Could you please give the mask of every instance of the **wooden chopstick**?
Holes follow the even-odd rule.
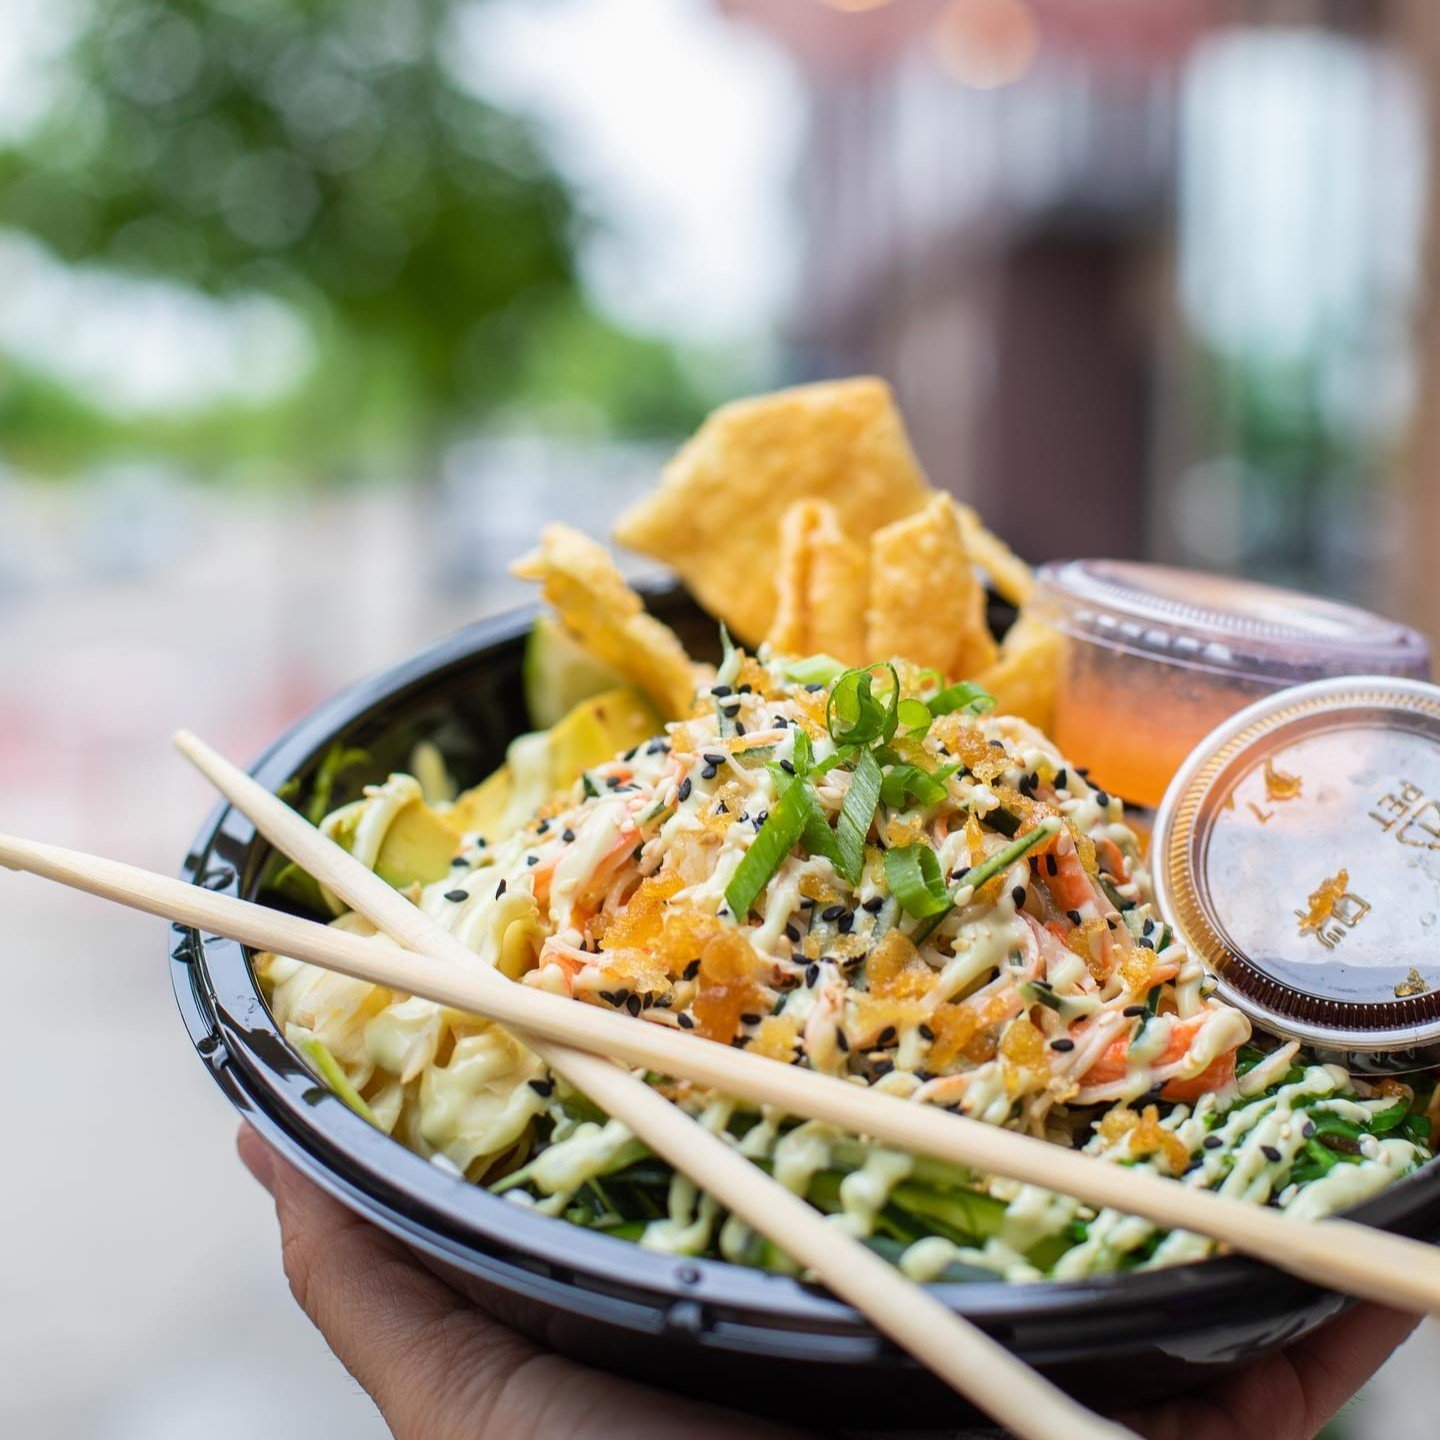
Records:
[[[117,862],[61,848],[0,836],[0,862],[199,929],[493,1019],[513,1029],[538,1034],[791,1113],[816,1118],[902,1148],[1071,1194],[1094,1205],[1143,1216],[1159,1225],[1205,1233],[1300,1276],[1340,1290],[1410,1310],[1440,1311],[1440,1259],[1435,1248],[1345,1220],[1295,1221],[1276,1211],[1189,1187],[1151,1173],[1121,1167],[1039,1140],[630,1017],[521,985],[490,986],[477,981],[477,968],[436,959]]]
[[[654,1090],[610,1059],[537,1037],[522,1029],[516,1036],[552,1068],[704,1190],[817,1276],[829,1289],[868,1317],[879,1329],[990,1416],[1026,1440],[1119,1440],[1132,1432],[1092,1413],[836,1226]],[[474,953],[283,802],[190,733],[175,736],[177,746],[275,846],[401,946],[470,974],[485,1011],[490,1000],[519,987],[476,959]]]

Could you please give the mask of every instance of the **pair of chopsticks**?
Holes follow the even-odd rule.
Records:
[[[105,859],[0,837],[0,861],[170,919],[491,1018],[513,1029],[538,1055],[685,1174],[773,1241],[973,1402],[1027,1440],[1076,1440],[1129,1433],[1090,1414],[817,1213],[606,1056],[833,1123],[892,1144],[1074,1195],[1090,1204],[1144,1216],[1157,1224],[1206,1234],[1321,1284],[1412,1310],[1440,1310],[1440,1257],[1431,1248],[1340,1219],[1306,1222],[951,1114],[507,981],[294,811],[192,736],[178,736],[177,745],[268,839],[403,947],[357,936]]]

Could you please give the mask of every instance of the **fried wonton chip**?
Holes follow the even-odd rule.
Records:
[[[1031,614],[1023,613],[1004,638],[999,659],[994,665],[971,678],[996,697],[998,713],[1021,716],[1049,734],[1053,721],[1062,643],[1058,632]]]
[[[986,528],[975,510],[968,505],[958,504],[956,508],[966,549],[972,562],[978,565],[987,573],[994,589],[1006,600],[1018,608],[1028,602],[1033,589],[1033,577],[1030,567],[1013,552],[1005,543]]]
[[[545,598],[554,606],[564,624],[596,657],[612,666],[652,699],[666,719],[687,715],[707,671],[690,660],[675,632],[646,612],[640,597],[626,582],[603,547],[579,532],[562,524],[551,524],[542,531],[540,547],[511,566],[517,577],[541,582]]]
[[[868,615],[868,657],[875,660],[902,657],[954,679],[969,678],[995,663],[998,651],[987,624],[984,591],[971,565],[961,531],[958,508],[950,496],[938,493],[922,511],[880,529],[871,537],[870,600]]]
[[[866,642],[865,613],[868,586],[867,557],[863,547],[843,533],[835,506],[824,501],[804,500],[793,503],[782,516],[776,581],[778,593],[777,608],[767,639],[777,653],[789,655],[827,654],[850,665],[864,663]]]
[[[614,532],[617,542],[661,559],[676,569],[703,607],[725,622],[737,639],[753,647],[769,630],[777,604],[775,578],[782,515],[795,500],[817,496],[833,503],[841,530],[862,543],[875,529],[920,509],[933,494],[914,456],[888,386],[877,378],[864,377],[798,387],[725,405],[713,413],[666,467],[661,488],[623,515]]]

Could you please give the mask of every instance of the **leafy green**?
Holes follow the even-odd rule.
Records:
[[[745,854],[726,888],[726,899],[736,919],[743,919],[806,829],[811,813],[809,802],[813,800],[813,793],[807,783],[799,781],[789,785],[770,812]]]
[[[930,714],[935,718],[958,711],[971,715],[985,714],[994,709],[997,703],[995,697],[974,682],[960,682],[941,691],[926,703]]]
[[[846,672],[845,664],[826,654],[816,654],[786,663],[782,672],[787,680],[800,684],[828,684]]]
[[[945,885],[936,853],[932,847],[922,842],[903,847],[894,848],[885,852],[884,861],[888,886],[902,908],[911,916],[920,919],[941,915],[952,907],[952,898]]]
[[[872,751],[864,750],[858,758],[838,817],[837,836],[841,873],[851,885],[858,885],[863,868],[865,844],[878,802],[882,785],[880,767]]]
[[[893,664],[886,662],[880,666],[847,670],[832,686],[827,705],[826,724],[831,737],[837,746],[863,746],[892,739],[897,728],[900,691],[898,674]],[[878,667],[889,671],[891,683],[888,699],[883,701],[874,695],[874,678],[871,672]]]

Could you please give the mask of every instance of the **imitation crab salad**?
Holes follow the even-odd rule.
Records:
[[[965,508],[924,482],[883,384],[860,379],[725,406],[673,461],[661,489],[616,531],[625,543],[671,563],[720,626],[719,667],[697,663],[624,581],[603,548],[565,526],[550,526],[516,573],[540,582],[551,607],[531,632],[524,677],[535,731],[512,741],[500,771],[457,795],[440,751],[422,744],[409,767],[336,806],[337,791],[368,757],[338,749],[317,770],[304,803],[324,830],[510,980],[976,1119],[1304,1218],[1346,1209],[1392,1184],[1431,1158],[1432,1087],[1363,1079],[1260,1034],[1222,998],[1154,905],[1142,840],[1122,807],[1048,740],[1057,639],[1029,614],[1029,570]],[[522,1206],[658,1250],[787,1271],[794,1262],[670,1167],[494,1023],[277,955],[260,955],[256,967],[276,1020],[319,1076],[361,1116],[425,1158]],[[1214,1243],[1037,1188],[884,1147],[864,1137],[650,1073],[645,1080],[767,1172],[918,1280],[1069,1278],[1202,1259]],[[268,876],[272,888],[361,934],[373,928],[291,867]]]

